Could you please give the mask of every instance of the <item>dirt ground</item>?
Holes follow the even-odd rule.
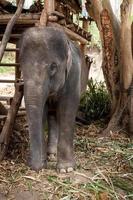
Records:
[[[75,133],[75,151],[76,169],[74,172],[67,174],[58,174],[56,171],[56,162],[48,162],[48,169],[44,169],[38,173],[29,169],[26,164],[26,158],[28,154],[28,128],[25,115],[17,117],[17,118],[13,133],[6,158],[0,164],[0,200],[72,200],[105,200],[116,199],[118,200],[133,199],[133,144],[131,140],[124,135],[126,134],[120,132],[114,133],[110,132],[110,138],[102,138],[101,133],[104,125],[100,122],[86,126],[76,126]]]
[[[29,169],[26,164],[26,158],[28,154],[28,128],[25,114],[17,117],[16,123],[14,128],[14,132],[10,140],[8,152],[4,160],[0,164],[0,200],[90,200],[128,200],[133,199],[133,143],[131,139],[125,136],[127,135],[121,131],[115,133],[111,132],[109,138],[102,137],[102,131],[105,127],[105,124],[101,121],[85,126],[76,126],[75,131],[75,141],[74,139],[75,151],[76,169],[74,172],[67,174],[58,174],[56,171],[56,162],[48,162],[48,169],[44,169],[38,173]],[[12,96],[14,91],[11,85],[2,86],[0,91],[2,95]],[[3,122],[0,122],[1,126]]]

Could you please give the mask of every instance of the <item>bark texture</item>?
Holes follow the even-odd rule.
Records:
[[[120,42],[121,48],[121,63],[123,71],[122,75],[123,80],[124,88],[127,89],[130,87],[132,81],[133,71],[133,64],[132,47],[132,7],[133,1],[131,0],[124,0],[121,6],[121,44]]]
[[[132,0],[123,0],[121,7],[121,22],[118,21],[113,12],[109,0],[91,0],[91,4],[88,8],[90,12],[89,12],[91,16],[95,21],[99,30],[101,38],[103,54],[103,59],[102,68],[105,80],[111,99],[112,106],[111,111],[111,116],[110,121],[106,130],[105,129],[105,133],[109,133],[111,131],[117,131],[124,127],[127,127],[129,120],[128,104],[130,103],[129,99],[128,90],[130,88],[132,81],[133,70],[132,49],[132,40],[131,23],[132,25],[131,9],[133,2]]]

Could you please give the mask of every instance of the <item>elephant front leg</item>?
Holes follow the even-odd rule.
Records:
[[[50,161],[54,161],[56,160],[57,150],[58,134],[58,127],[57,122],[56,111],[50,110],[49,109],[48,116],[48,141],[47,148],[48,158]]]
[[[36,94],[35,90],[31,90],[27,88],[26,87],[25,97],[26,107],[28,120],[29,128],[30,149],[30,154],[29,158],[28,163],[32,169],[37,171],[41,169],[46,167],[46,146],[43,133],[43,126],[42,122],[43,112],[43,99],[41,96],[41,95]]]
[[[69,97],[65,96],[65,97],[61,99],[58,111],[59,132],[58,146],[57,153],[57,170],[61,173],[72,172],[75,166],[74,156],[73,143],[74,132],[75,118],[78,107],[79,99],[79,97],[75,95],[72,98],[68,96]]]

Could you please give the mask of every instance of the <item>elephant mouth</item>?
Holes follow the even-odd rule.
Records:
[[[57,96],[57,92],[53,91],[49,93],[49,97],[51,97],[49,98]]]

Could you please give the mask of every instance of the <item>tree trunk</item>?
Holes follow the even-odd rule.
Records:
[[[133,64],[131,47],[131,25],[132,21],[130,15],[131,17],[131,10],[132,0],[123,0],[121,7],[121,13],[122,17],[121,24],[115,16],[112,10],[109,0],[92,0],[90,7],[90,12],[89,12],[91,16],[95,21],[100,32],[103,54],[103,59],[102,68],[105,80],[111,99],[111,104],[112,104],[110,116],[111,116],[107,129],[104,131],[106,134],[110,134],[110,131],[118,131],[122,128],[127,128],[128,122],[129,122],[128,107],[129,99],[128,94],[128,90],[131,85],[132,79],[132,66]],[[124,33],[128,31],[128,35]]]

